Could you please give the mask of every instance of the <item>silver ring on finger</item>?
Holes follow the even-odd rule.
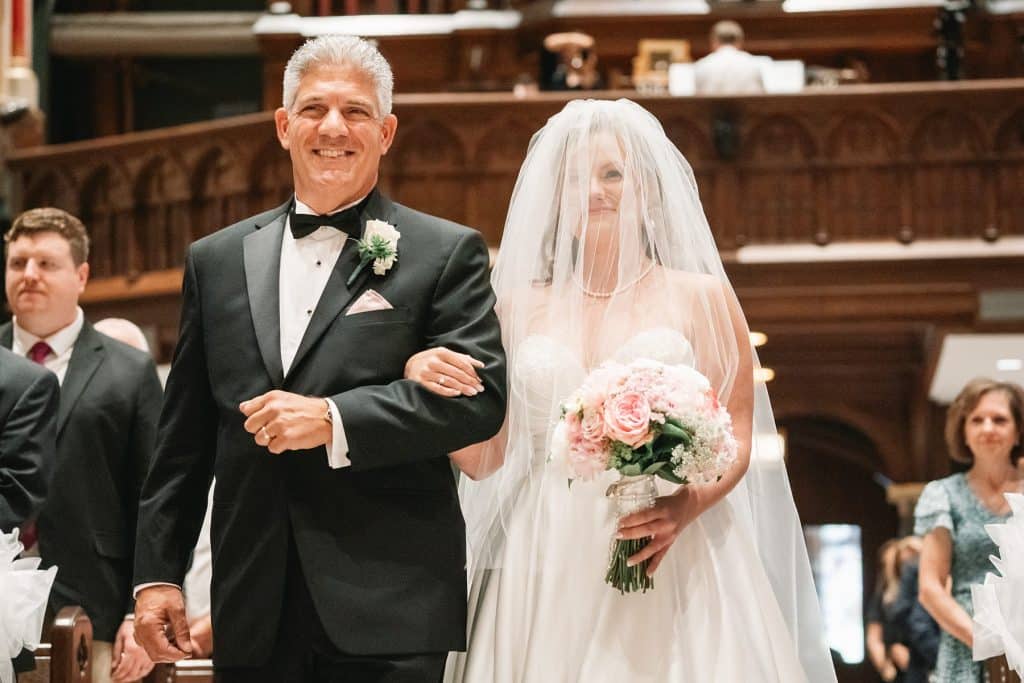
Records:
[[[440,375],[437,381],[438,385],[445,386],[447,380],[446,376],[442,374],[443,375]]]

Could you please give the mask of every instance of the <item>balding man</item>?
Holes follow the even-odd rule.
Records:
[[[742,50],[744,34],[739,24],[733,21],[719,21],[712,27],[710,38],[712,52],[695,64],[696,93],[705,95],[757,94],[765,91],[759,62],[754,56]]]

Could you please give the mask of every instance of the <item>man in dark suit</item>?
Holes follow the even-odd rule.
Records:
[[[59,386],[55,375],[0,346],[0,533],[7,533],[34,519],[45,499],[55,458],[55,439]]]
[[[55,440],[59,393],[59,386],[56,376],[42,367],[16,355],[0,346],[0,533],[7,533],[27,523],[31,524],[45,500],[55,460]],[[33,668],[32,652],[26,651],[14,660],[15,671],[27,671]],[[32,544],[32,533],[21,535],[22,544]]]
[[[38,518],[39,550],[44,566],[59,566],[50,604],[54,612],[67,605],[82,605],[90,617],[97,643],[94,648],[93,681],[133,681],[146,674],[153,664],[133,638],[131,576],[139,492],[152,455],[162,393],[154,364],[150,356],[97,332],[86,320],[77,302],[88,280],[88,237],[81,221],[64,211],[41,207],[18,216],[5,236],[6,275],[5,288],[14,319],[0,327],[0,344],[47,367],[61,383],[57,428],[57,456],[49,493]]]
[[[214,662],[221,682],[296,681],[438,681],[447,651],[464,648],[466,610],[465,533],[448,453],[494,435],[504,419],[505,360],[489,282],[487,249],[479,233],[392,202],[376,189],[379,164],[394,138],[398,120],[391,114],[391,68],[372,45],[354,37],[326,36],[307,42],[292,57],[284,73],[284,105],[274,115],[279,139],[292,161],[295,196],[287,204],[224,229],[192,245],[186,261],[179,343],[168,381],[155,461],[143,490],[136,558],[136,633],[156,661],[179,659],[190,653],[188,625],[179,587],[201,524],[212,474],[216,474],[212,521]],[[408,357],[435,345],[456,349],[484,362],[476,395],[445,399],[402,377]],[[354,238],[374,243],[377,258],[363,264]]]

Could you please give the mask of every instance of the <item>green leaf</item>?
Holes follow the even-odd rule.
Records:
[[[667,421],[664,426],[663,435],[678,439],[689,440],[690,435],[687,430],[676,424]]]
[[[641,474],[642,470],[640,466],[636,464],[630,464],[621,468],[620,471],[624,476],[637,476]]]
[[[657,473],[664,467],[669,464],[664,461],[660,461],[652,464],[643,470],[643,474],[648,475]]]

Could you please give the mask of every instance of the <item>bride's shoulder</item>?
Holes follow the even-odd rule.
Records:
[[[698,293],[710,295],[719,295],[724,291],[723,280],[712,274],[676,270],[658,265],[655,270],[660,274],[662,280],[678,294],[685,293]]]

